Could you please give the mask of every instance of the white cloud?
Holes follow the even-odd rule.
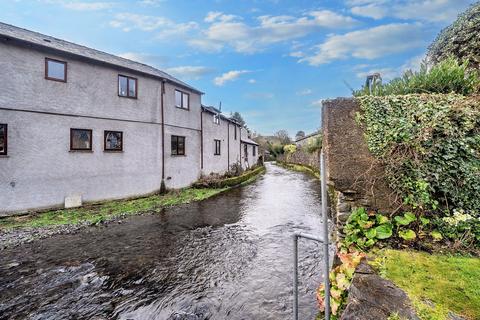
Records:
[[[179,78],[187,80],[197,80],[204,76],[213,72],[213,69],[208,67],[202,66],[177,66],[179,67],[175,67],[167,68],[165,71]]]
[[[450,23],[456,18],[459,13],[466,9],[468,5],[475,1],[469,0],[397,0],[386,2],[387,1],[364,0],[362,1],[350,1],[346,3],[351,5],[351,12],[356,15],[368,17],[376,19],[380,19],[388,16],[406,20],[418,20],[436,23]]]
[[[120,57],[138,62],[139,62],[147,64],[158,67],[162,67],[164,65],[168,62],[168,57],[146,53],[128,52],[124,53],[119,54]]]
[[[249,73],[252,71],[244,70],[233,70],[225,73],[220,76],[214,78],[214,84],[218,86],[222,86],[227,82],[233,81],[235,80],[243,74]]]
[[[113,5],[113,3],[107,2],[64,2],[62,5],[66,8],[79,11],[93,11],[107,9],[111,8]]]
[[[311,104],[312,106],[317,107],[321,107],[323,103],[324,99],[320,99],[313,101]]]
[[[218,51],[227,46],[233,48],[235,51],[245,53],[253,53],[262,50],[269,45],[303,37],[319,28],[348,28],[357,24],[356,20],[348,16],[341,15],[328,10],[321,10],[317,11],[312,11],[305,15],[300,17],[296,17],[284,15],[276,16],[261,16],[257,18],[257,24],[253,26],[246,23],[238,16],[225,14],[220,12],[209,12],[205,17],[204,21],[210,24],[201,34],[198,38],[189,41],[190,45],[194,46],[201,50],[212,51]]]
[[[149,6],[157,6],[161,3],[167,1],[165,0],[142,0],[138,2],[142,5]]]
[[[112,2],[106,2],[84,1],[77,1],[57,0],[38,0],[47,4],[61,5],[63,7],[67,9],[79,11],[95,11],[107,9],[111,8],[116,4]]]
[[[254,79],[250,79],[249,78],[248,83],[253,84],[255,84],[257,81]]]
[[[304,96],[312,94],[314,92],[311,89],[307,88],[302,90],[301,90],[296,93],[296,94],[300,96]]]
[[[305,54],[301,51],[293,51],[295,52],[291,52],[289,55],[290,57],[301,58],[305,56]]]
[[[373,4],[368,4],[370,5],[360,6],[356,6],[351,8],[351,12],[356,15],[373,18],[374,19],[381,19],[387,15],[387,8]]]
[[[406,61],[401,67],[401,72],[403,72],[409,70],[416,71],[420,70],[420,67],[422,63],[425,58],[425,54],[423,54],[421,55],[415,56]]]
[[[198,24],[195,22],[189,22],[177,24],[169,19],[163,17],[155,16],[142,15],[130,13],[120,13],[115,15],[114,19],[110,21],[110,26],[120,29],[126,32],[133,30],[138,30],[150,32],[159,31],[156,38],[161,39],[185,34],[193,30],[198,28]]]
[[[420,24],[412,24],[404,23],[402,24],[394,23],[351,32],[341,35],[332,35],[327,38],[325,42],[316,46],[317,51],[312,55],[306,57],[300,60],[315,66],[331,62],[335,60],[341,60],[350,58],[373,59],[387,55],[402,52],[407,50],[425,45],[422,29]]]

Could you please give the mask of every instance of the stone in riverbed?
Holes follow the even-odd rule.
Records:
[[[419,319],[414,311],[409,299],[405,292],[395,286],[392,282],[382,278],[371,268],[365,260],[357,267],[349,292],[347,306],[342,315],[340,320],[378,320],[387,319],[392,314],[397,313],[403,319]]]

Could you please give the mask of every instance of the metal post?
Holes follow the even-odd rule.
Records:
[[[294,320],[298,320],[298,238],[297,234],[293,234],[293,241],[294,261],[294,280],[293,278],[294,286],[294,306],[293,304],[294,312]]]
[[[324,239],[323,243],[324,247],[324,265],[325,273],[324,271],[325,301],[325,319],[328,320],[330,319],[330,292],[329,269],[329,236],[327,204],[327,198],[326,175],[325,162],[323,148],[320,157],[321,183],[321,200],[322,204],[323,226],[324,233],[323,237]]]

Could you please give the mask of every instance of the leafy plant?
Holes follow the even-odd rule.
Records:
[[[365,254],[357,251],[349,253],[338,253],[341,264],[330,271],[329,278],[331,287],[330,290],[330,301],[331,311],[334,316],[339,315],[345,306],[347,297],[347,291],[350,286],[356,268],[361,261],[365,256]],[[320,311],[324,313],[325,307],[325,288],[323,284],[317,289],[317,299]]]
[[[308,153],[312,154],[320,151],[322,147],[322,135],[318,135],[318,136],[309,139],[306,144],[305,149],[307,152]]]
[[[426,63],[422,63],[420,70],[418,72],[406,71],[401,77],[393,79],[389,83],[383,84],[380,82],[374,82],[372,87],[364,87],[360,90],[354,92],[354,96],[359,96],[372,95],[376,96],[399,95],[422,93],[441,93],[445,94],[454,93],[467,95],[478,92],[480,87],[480,80],[476,71],[473,71],[468,68],[468,61],[459,62],[455,57],[447,57],[429,68]]]
[[[343,242],[344,246],[347,248],[353,245],[361,249],[365,249],[374,245],[378,240],[389,239],[392,235],[393,229],[393,225],[387,217],[380,214],[377,214],[373,211],[367,212],[365,208],[361,207],[354,209],[348,219],[344,229],[345,234],[345,238]]]
[[[445,95],[441,94],[421,95],[413,95],[377,97],[365,96],[359,98],[362,110],[358,117],[365,129],[367,145],[374,156],[384,164],[386,178],[391,188],[396,191],[406,206],[418,212],[435,211],[449,217],[451,208],[462,208],[474,217],[478,217],[480,210],[480,110],[478,97],[468,97],[452,94]]]

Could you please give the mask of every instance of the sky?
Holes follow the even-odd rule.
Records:
[[[474,1],[466,0],[340,0],[333,1],[277,0],[98,0],[0,0],[0,21],[70,41],[154,66],[175,76],[205,93],[201,103],[218,107],[221,103],[223,113],[238,111],[243,115],[249,128],[260,134],[268,135],[285,128],[293,137],[299,129],[309,133],[320,127],[320,111],[322,99],[351,96],[351,88],[357,89],[364,83],[366,75],[378,71],[386,81],[409,69],[418,69],[429,45],[440,31],[449,24]]]

